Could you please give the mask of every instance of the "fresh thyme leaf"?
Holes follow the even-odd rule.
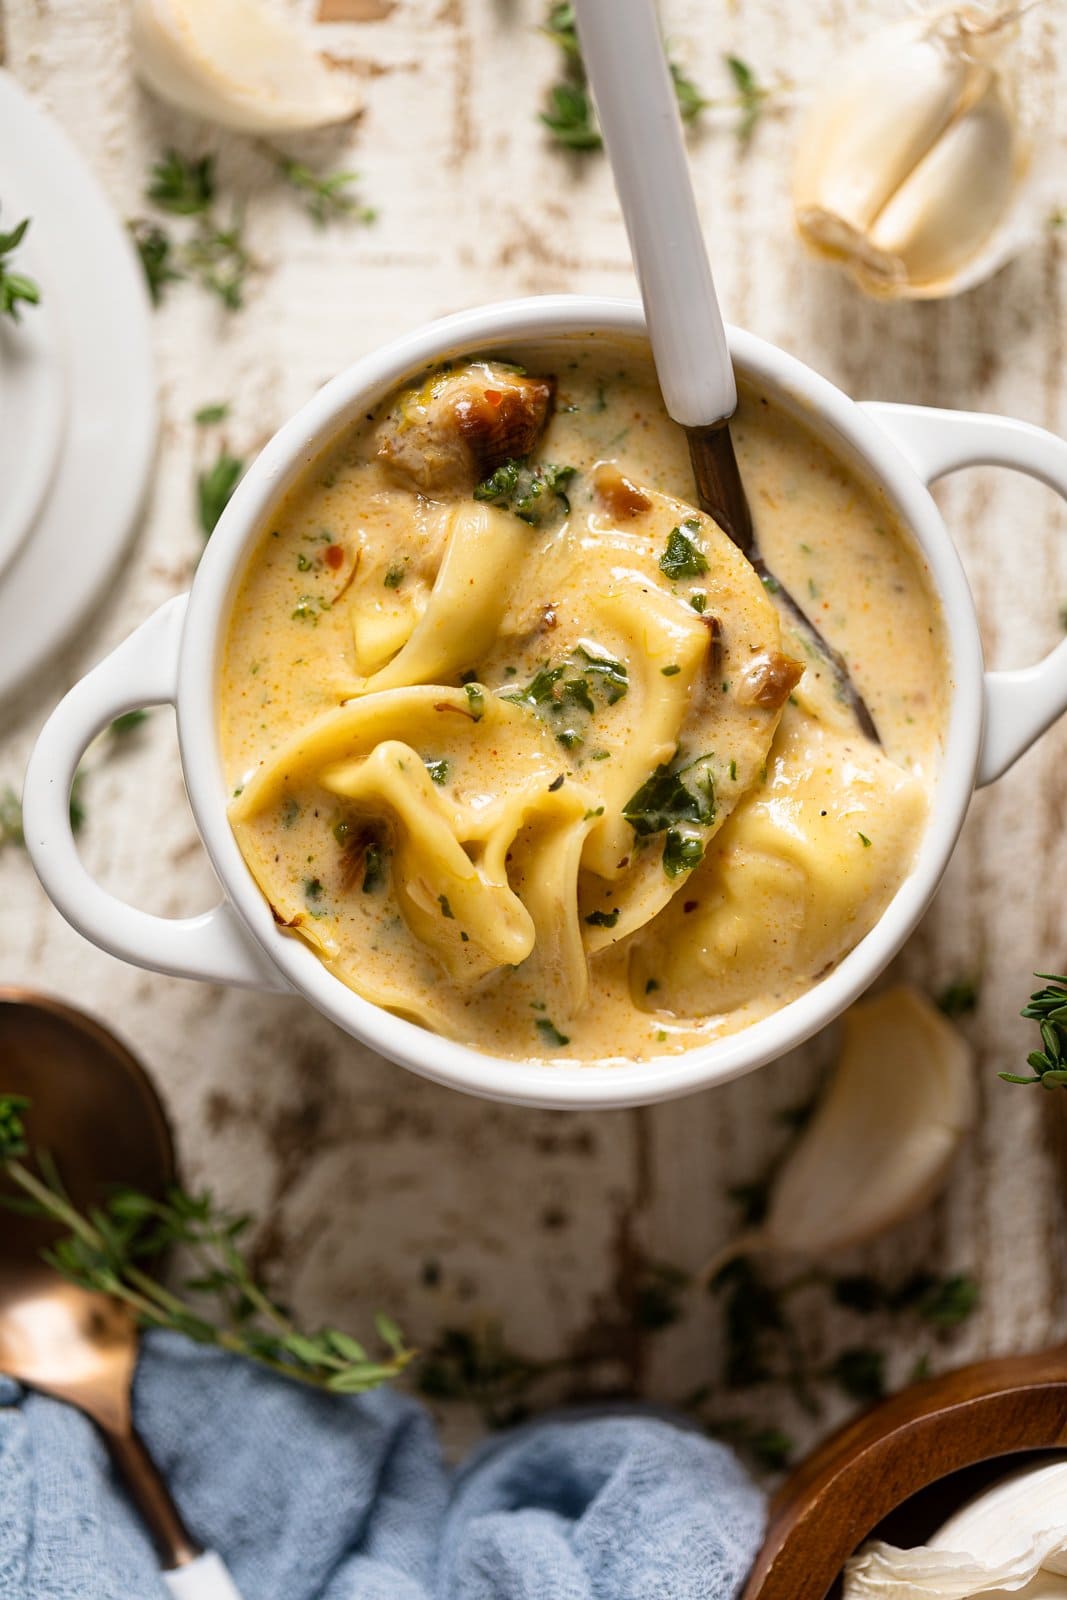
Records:
[[[1022,1017],[1038,1022],[1043,1049],[1030,1052],[1026,1060],[1033,1071],[1031,1076],[1002,1072],[998,1075],[1003,1081],[1020,1084],[1040,1084],[1048,1090],[1067,1084],[1067,1060],[1064,1055],[1067,1042],[1067,974],[1035,973],[1036,977],[1045,979],[1045,987],[1034,992],[1021,1013]]]
[[[540,114],[540,119],[558,143],[565,148],[576,151],[589,151],[601,149],[603,141],[593,115],[591,99],[583,83],[560,81],[550,88],[545,109]]]
[[[197,410],[194,414],[194,422],[199,426],[206,426],[219,423],[227,419],[230,414],[230,406],[228,402],[218,402],[205,405]]]
[[[676,62],[669,62],[672,80],[681,117],[686,122],[693,121],[709,103],[698,88]]]
[[[241,218],[236,214],[227,228],[219,225],[209,216],[205,216],[203,227],[184,245],[183,260],[202,287],[217,295],[227,309],[236,310],[243,306],[245,281],[254,263],[244,244]]]
[[[130,233],[140,258],[151,300],[154,306],[161,304],[167,284],[182,280],[186,275],[176,263],[173,242],[167,233],[157,225],[142,218],[129,223]]]
[[[740,115],[737,127],[738,138],[743,145],[749,142],[761,116],[770,91],[761,85],[753,68],[747,63],[735,55],[727,55],[725,61],[738,93]]]
[[[547,1045],[556,1048],[567,1045],[570,1041],[568,1036],[564,1034],[547,1018],[536,1018],[535,1025]]]
[[[958,1274],[935,1283],[921,1300],[918,1309],[923,1320],[936,1327],[946,1329],[955,1328],[968,1319],[980,1303],[980,1291],[977,1282],[967,1274]]]
[[[324,227],[332,220],[347,219],[368,224],[376,219],[377,213],[374,209],[362,204],[357,196],[351,192],[351,186],[359,180],[359,174],[353,171],[340,171],[320,176],[302,163],[280,154],[278,158],[278,167],[284,179],[304,197],[305,208],[317,226]]]
[[[11,271],[8,258],[12,256],[22,242],[30,225],[30,218],[25,218],[11,230],[7,232],[0,231],[0,316],[9,316],[14,323],[20,322],[19,304],[38,304],[40,300],[40,289],[36,282],[27,276]]]
[[[659,766],[623,807],[623,814],[639,836],[653,835],[684,823],[709,826],[716,816],[715,789],[711,753],[680,766],[673,762]]]
[[[233,456],[224,448],[210,467],[199,472],[197,478],[197,501],[200,526],[205,538],[212,534],[242,475],[245,464],[243,459]]]
[[[886,1392],[886,1359],[883,1352],[872,1347],[856,1346],[842,1350],[827,1370],[827,1375],[848,1397],[861,1402],[870,1402],[883,1398]]]
[[[0,848],[6,845],[24,846],[25,842],[21,801],[11,785],[5,785],[0,792]]]
[[[146,194],[148,199],[160,209],[176,215],[202,215],[208,212],[215,197],[215,157],[209,154],[199,159],[187,158],[173,148],[168,149],[163,158],[153,165]]]
[[[524,458],[514,458],[500,465],[491,475],[476,486],[473,492],[476,500],[491,503],[509,511],[535,527],[570,511],[570,502],[565,489],[577,471],[573,467],[545,464],[530,466]]]
[[[972,978],[962,978],[948,985],[937,998],[937,1005],[944,1014],[954,1020],[974,1012],[978,1004],[978,982]]]
[[[574,7],[570,0],[564,0],[564,3],[552,4],[542,31],[559,46],[565,54],[580,60],[580,49],[578,43]]]
[[[659,569],[672,581],[685,577],[697,577],[709,570],[706,558],[695,542],[692,530],[678,526],[672,529],[668,536],[663,554],[659,562]]]
[[[259,1363],[277,1373],[311,1386],[346,1393],[360,1393],[398,1375],[412,1358],[393,1319],[381,1315],[375,1324],[384,1353],[372,1359],[359,1342],[330,1328],[312,1334],[299,1329],[256,1280],[239,1242],[251,1220],[218,1207],[210,1193],[191,1194],[175,1186],[160,1199],[131,1189],[120,1189],[86,1215],[75,1209],[47,1152],[38,1153],[34,1166],[27,1164],[24,1115],[29,1103],[20,1096],[0,1095],[0,1170],[22,1192],[14,1204],[66,1227],[70,1232],[42,1255],[50,1265],[78,1285],[126,1303],[144,1325],[173,1329],[200,1343],[216,1346]],[[146,1265],[171,1246],[180,1246],[197,1261],[197,1272],[177,1289],[159,1283]],[[199,1304],[202,1298],[213,1301],[213,1316]]]

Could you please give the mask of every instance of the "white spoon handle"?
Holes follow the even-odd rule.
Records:
[[[691,183],[680,116],[660,33],[654,0],[575,0],[575,16],[583,57],[618,192],[642,296],[659,383],[669,415],[682,426],[699,427],[731,416],[736,408],[737,391]]]
[[[242,1600],[238,1590],[220,1557],[215,1552],[204,1552],[187,1565],[162,1572],[162,1578],[174,1600]]]

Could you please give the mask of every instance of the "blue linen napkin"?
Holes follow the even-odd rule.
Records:
[[[638,1412],[544,1419],[493,1439],[454,1474],[443,1463],[430,1419],[418,1402],[389,1390],[346,1399],[308,1390],[238,1359],[159,1331],[146,1336],[134,1388],[134,1417],[192,1530],[223,1556],[246,1600],[732,1600],[758,1548],[764,1521],[764,1501],[727,1449],[661,1417]],[[0,1600],[167,1600],[150,1540],[114,1475],[100,1435],[78,1412],[0,1378]]]

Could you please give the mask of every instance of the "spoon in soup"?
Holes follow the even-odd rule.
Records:
[[[840,652],[833,648],[763,560],[728,426],[738,404],[736,383],[692,187],[675,93],[661,39],[654,0],[573,0],[577,31],[631,246],[659,383],[668,415],[685,429],[701,509],[711,516],[748,559],[775,598],[832,667],[839,692],[852,709],[864,734],[878,743],[876,726]]]

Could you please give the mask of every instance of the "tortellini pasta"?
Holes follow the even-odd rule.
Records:
[[[709,1019],[754,1014],[763,998],[784,996],[842,955],[874,920],[898,881],[922,822],[926,788],[860,736],[828,698],[801,640],[784,633],[778,610],[758,574],[716,525],[684,499],[613,461],[586,416],[610,416],[601,379],[528,379],[499,362],[457,368],[382,406],[275,514],[236,603],[223,678],[222,729],[233,778],[231,821],[248,865],[282,928],[304,941],[344,984],[427,1027],[505,1055],[602,1058],[681,1048],[707,1035]]]

